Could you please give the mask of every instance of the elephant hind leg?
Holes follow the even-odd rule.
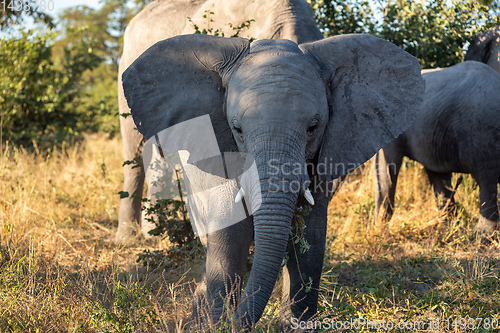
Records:
[[[481,176],[476,178],[479,186],[480,194],[480,216],[479,221],[475,228],[476,230],[484,232],[491,233],[498,227],[499,220],[499,214],[497,204],[497,182],[495,181],[497,176],[493,177]]]
[[[372,170],[374,183],[375,199],[375,206],[374,219],[375,225],[387,222],[392,218],[395,201],[395,194],[397,183],[398,174],[402,163],[403,155],[394,143],[382,149],[376,154],[372,161]]]
[[[454,191],[451,183],[452,173],[443,173],[435,172],[426,168],[427,175],[432,187],[436,202],[439,209],[445,211],[451,215],[454,215],[455,209]]]
[[[137,197],[142,197],[145,176],[142,168],[139,168],[132,170],[130,165],[126,165],[124,172],[124,180],[123,191],[129,194],[127,198],[122,198],[120,204],[118,229],[116,235],[116,240],[120,242],[126,240],[131,237],[134,229],[136,229],[140,222],[141,218],[141,201]]]
[[[132,236],[133,231],[137,228],[141,220],[141,198],[143,194],[145,175],[143,167],[132,164],[124,165],[124,178],[123,191],[128,193],[127,197],[121,199],[118,220],[118,229],[116,235],[116,241],[121,242],[125,241]],[[137,131],[131,117],[125,119],[120,116],[123,145],[124,161],[142,160],[142,150],[144,139],[142,135]]]
[[[143,165],[147,169],[146,178],[148,186],[147,202],[145,202],[142,210],[141,229],[142,235],[146,238],[154,237],[149,232],[157,227],[158,220],[158,216],[161,212],[155,206],[159,199],[173,199],[179,197],[179,188],[174,173],[176,160],[170,155],[167,160],[163,155],[163,151],[160,152],[160,148],[148,142],[144,145]]]

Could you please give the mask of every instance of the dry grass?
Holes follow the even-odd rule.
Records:
[[[199,276],[202,258],[173,267],[164,261],[156,262],[157,267],[146,267],[135,261],[143,251],[169,248],[166,241],[136,239],[126,246],[117,246],[112,240],[116,227],[122,176],[121,144],[118,139],[109,140],[101,136],[90,136],[81,144],[52,151],[46,156],[3,146],[0,158],[0,329],[6,332],[174,332],[185,330],[188,321],[195,278]],[[350,176],[330,204],[328,248],[322,280],[319,319],[348,320],[363,318],[374,320],[448,320],[458,317],[500,318],[500,257],[499,237],[477,238],[472,229],[478,218],[478,192],[473,179],[466,175],[455,197],[459,203],[457,217],[448,221],[437,209],[423,169],[413,162],[405,162],[398,186],[395,215],[389,226],[374,228],[372,221],[374,208],[370,170],[365,168]],[[276,291],[257,330],[272,333],[276,328],[279,304]]]
[[[338,193],[334,196],[329,208],[329,246],[322,279],[321,310],[319,317],[340,321],[356,318],[371,320],[374,325],[384,320],[394,323],[422,322],[427,330],[430,323],[440,321],[440,327],[431,331],[465,331],[454,318],[488,318],[500,321],[500,247],[498,231],[493,236],[483,237],[475,234],[473,229],[478,220],[479,204],[477,185],[470,175],[463,175],[464,179],[455,196],[457,203],[457,216],[449,219],[443,212],[438,210],[424,170],[418,163],[405,159],[398,182],[395,213],[390,223],[381,227],[373,224],[374,204],[370,168],[361,168],[356,175],[351,175]],[[453,183],[458,179],[454,174]]]
[[[2,331],[67,332],[108,331],[162,331],[174,321],[181,323],[176,317],[187,318],[189,307],[184,300],[181,310],[176,299],[180,293],[190,294],[193,283],[181,283],[189,280],[189,276],[178,282],[182,274],[175,270],[154,269],[135,262],[144,249],[152,250],[165,248],[169,244],[161,241],[136,239],[126,246],[119,246],[112,241],[116,227],[122,176],[121,142],[117,139],[109,140],[101,136],[90,136],[81,144],[52,151],[44,156],[4,146],[0,161],[0,324]],[[199,275],[194,268],[192,275]]]

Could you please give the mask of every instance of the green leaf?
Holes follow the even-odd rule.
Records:
[[[120,199],[127,198],[129,197],[129,193],[125,191],[121,191],[117,193],[120,195]]]

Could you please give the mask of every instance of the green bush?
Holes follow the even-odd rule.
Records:
[[[79,92],[79,82],[83,72],[96,66],[101,62],[101,58],[93,53],[93,42],[91,38],[81,39],[78,43],[67,45],[61,58],[54,60],[52,56],[52,49],[56,34],[49,31],[41,34],[35,34],[30,30],[26,31],[20,30],[21,38],[5,38],[0,41],[0,58],[2,62],[0,66],[0,120],[3,140],[8,140],[17,145],[32,146],[34,141],[40,148],[47,148],[61,142],[77,138],[79,134],[79,115],[72,104]],[[84,28],[74,29],[67,27],[67,34],[79,34]]]
[[[78,96],[73,103],[76,110],[79,115],[79,127],[87,131],[107,133],[112,137],[120,132],[118,108],[117,79],[117,75],[113,67],[104,62],[91,71],[86,71],[83,76],[81,82],[81,89]]]
[[[335,0],[308,0],[314,11],[315,20],[326,37],[350,33],[369,33],[392,42],[419,59],[420,64],[424,68],[446,67],[463,61],[465,49],[478,33],[500,24],[499,5],[494,1],[456,0],[451,1],[433,0],[381,0],[377,1]]]
[[[392,42],[419,59],[421,66],[425,68],[447,67],[464,61],[464,46],[474,39],[477,34],[494,26],[500,24],[500,17],[486,6],[471,0],[454,0],[451,4],[440,0],[420,1],[397,0],[393,3],[389,2],[385,9],[384,21],[379,36]]]
[[[313,9],[316,22],[320,29],[326,37],[351,33],[374,33],[376,30],[376,21],[374,13],[369,1],[347,0],[332,0],[328,1],[322,0],[307,0]]]

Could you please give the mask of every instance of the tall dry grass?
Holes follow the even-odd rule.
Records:
[[[463,175],[463,181],[455,193],[456,207],[456,216],[449,216],[446,212],[439,210],[423,167],[416,162],[405,159],[399,176],[393,218],[384,226],[375,225],[373,219],[374,207],[372,177],[370,167],[363,166],[347,178],[346,182],[332,200],[329,207],[329,242],[322,280],[321,311],[319,317],[341,320],[356,317],[380,323],[384,320],[396,323],[421,323],[428,330],[431,323],[441,323],[434,332],[457,331],[481,331],[479,325],[473,329],[459,325],[461,319],[480,318],[500,321],[500,242],[498,231],[491,235],[476,234],[473,229],[479,218],[479,201],[477,184],[470,175]],[[459,175],[453,175],[452,184],[456,184]],[[404,330],[394,329],[389,331],[399,332]]]
[[[144,249],[154,250],[161,249],[168,245],[164,241],[134,239],[125,247],[112,242],[116,228],[122,178],[122,166],[121,143],[119,139],[106,139],[103,135],[88,136],[82,143],[53,150],[44,154],[4,145],[0,157],[0,255],[0,331],[68,332],[107,331],[166,331],[167,322],[174,320],[182,326],[182,318],[187,317],[188,304],[184,309],[172,311],[177,316],[171,317],[170,309],[176,309],[179,305],[175,299],[180,291],[189,293],[193,283],[178,282],[180,276],[179,272],[149,268],[135,262]]]
[[[169,245],[167,241],[135,239],[125,246],[112,242],[116,228],[122,177],[121,141],[97,135],[88,137],[81,143],[42,154],[3,145],[0,157],[0,327],[4,332],[176,332],[185,330],[189,315],[195,278],[199,276],[203,257],[176,265],[161,260],[148,267],[135,261],[144,250],[166,249]],[[412,161],[405,161],[398,184],[394,218],[383,230],[377,229],[372,223],[374,206],[370,169],[362,166],[355,174],[349,176],[330,204],[327,250],[321,287],[318,319],[347,320],[360,317],[375,320],[425,320],[472,316],[500,319],[500,272],[498,235],[478,238],[472,230],[478,218],[478,190],[472,178],[466,175],[455,197],[458,205],[456,218],[449,219],[436,208],[433,196],[422,167]],[[256,331],[273,332],[277,328],[280,291],[278,286]],[[223,327],[231,327],[231,317]]]

